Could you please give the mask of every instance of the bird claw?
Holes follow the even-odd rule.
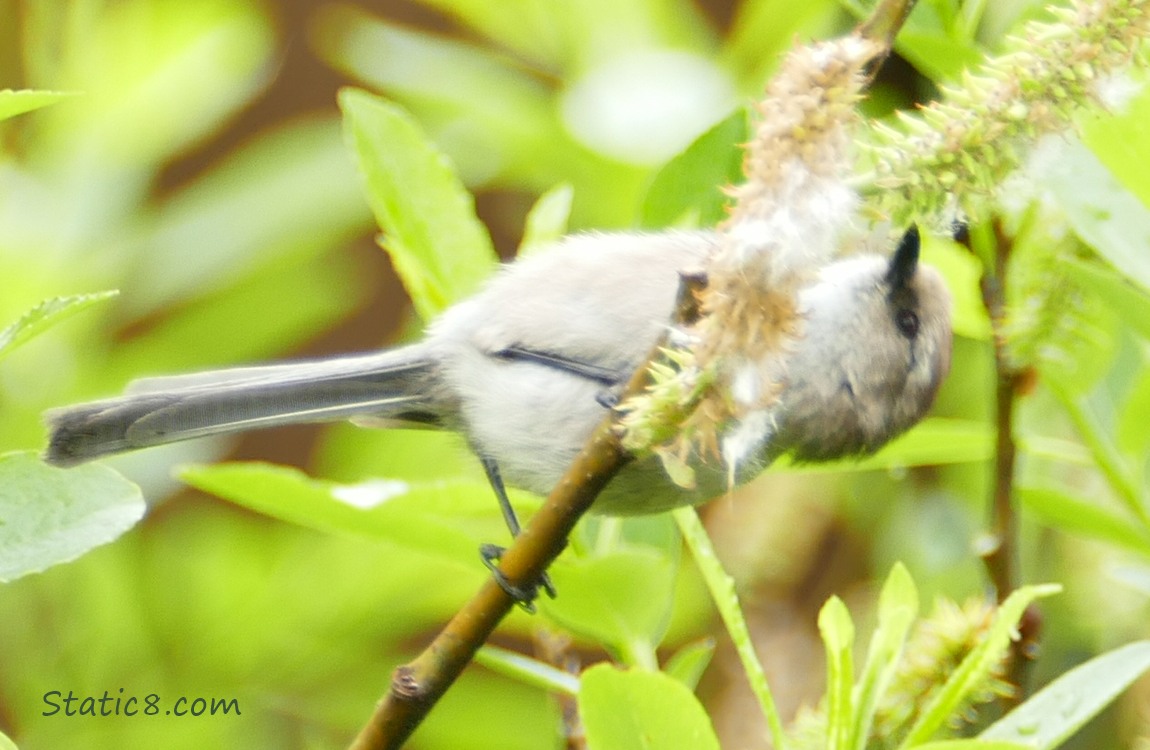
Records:
[[[536,608],[533,601],[538,597],[538,592],[541,587],[551,599],[556,598],[557,592],[548,574],[544,572],[535,584],[527,586],[521,586],[513,585],[499,568],[498,562],[506,548],[491,543],[480,545],[480,556],[486,566],[491,571],[496,582],[522,609],[530,614],[535,614]]]

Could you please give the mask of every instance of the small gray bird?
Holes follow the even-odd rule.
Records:
[[[681,269],[700,267],[719,239],[709,232],[579,234],[502,269],[479,293],[444,312],[419,343],[378,353],[134,381],[121,397],[53,410],[46,415],[52,431],[45,459],[65,467],[103,456],[193,438],[287,424],[348,419],[385,426],[409,422],[462,431],[500,492],[500,474],[511,485],[547,494],[605,414],[610,395],[641,364],[670,321]],[[891,257],[858,254],[825,266],[799,293],[803,330],[792,346],[775,427],[758,460],[740,469],[740,480],[748,479],[781,454],[789,453],[802,462],[869,454],[917,422],[929,408],[949,367],[951,341],[949,296],[939,273],[918,263],[919,235],[912,227]],[[596,500],[595,510],[615,514],[649,513],[706,500],[727,488],[725,468],[696,460],[697,487],[687,490],[672,483],[656,458],[646,458],[627,465]]]

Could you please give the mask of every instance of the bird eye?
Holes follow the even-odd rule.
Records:
[[[913,338],[917,335],[920,327],[920,321],[918,315],[912,310],[906,308],[902,308],[897,311],[895,318],[896,325],[900,332],[908,339]]]

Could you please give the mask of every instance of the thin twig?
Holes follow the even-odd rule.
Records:
[[[982,286],[983,300],[992,323],[996,382],[996,443],[994,471],[990,507],[990,531],[993,541],[983,559],[1000,603],[1019,585],[1018,568],[1018,521],[1013,494],[1016,453],[1013,423],[1015,396],[1022,375],[1012,366],[1003,332],[1006,315],[1006,279],[1012,240],[1004,235],[997,221],[994,228],[993,269],[984,276]]]
[[[871,77],[877,74],[883,63],[893,48],[895,37],[905,23],[918,0],[881,0],[874,10],[858,27],[856,32],[860,37],[878,42],[883,46],[885,54],[871,62]]]
[[[993,223],[992,270],[988,270],[983,279],[982,288],[983,300],[992,325],[996,381],[996,446],[994,470],[990,501],[990,534],[992,542],[982,557],[1000,605],[1021,584],[1019,562],[1019,516],[1014,491],[1017,449],[1014,431],[1015,402],[1020,386],[1027,378],[1027,373],[1017,368],[1010,358],[1004,332],[1007,301],[1007,274],[1014,240],[1005,234],[1001,221],[996,219]],[[1012,643],[1010,672],[1005,679],[1016,688],[1010,704],[1021,702],[1030,666],[1033,660],[1042,624],[1041,613],[1032,603],[1024,613],[1019,629],[1021,637]]]

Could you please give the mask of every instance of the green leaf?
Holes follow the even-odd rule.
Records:
[[[1095,464],[1110,484],[1116,495],[1133,515],[1150,528],[1150,512],[1143,499],[1141,485],[1133,475],[1127,462],[1115,442],[1107,426],[1088,400],[1073,393],[1058,377],[1046,377],[1046,386],[1061,404],[1091,454]]]
[[[60,469],[46,465],[32,452],[15,452],[0,455],[0,581],[9,581],[77,558],[94,548],[112,541],[133,526],[145,513],[145,505],[139,488],[112,470],[99,464],[88,464],[70,469]]]
[[[529,59],[539,62],[543,69],[578,70],[602,58],[604,50],[616,49],[618,44],[628,44],[627,49],[648,47],[697,48],[710,38],[706,35],[709,27],[696,5],[688,0],[634,0],[624,3],[607,0],[585,0],[575,3],[554,3],[541,5],[535,0],[506,0],[496,3],[485,0],[422,0],[422,4],[435,9],[459,23]]]
[[[475,656],[475,661],[491,670],[551,693],[561,693],[571,696],[578,695],[580,684],[579,679],[574,675],[548,664],[513,651],[486,644],[478,650]]]
[[[769,74],[777,65],[779,57],[791,48],[796,38],[821,38],[829,33],[830,23],[837,23],[837,0],[810,0],[806,2],[795,2],[791,0],[747,0],[736,5],[736,16],[723,43],[723,59],[731,69],[738,73],[742,90],[749,92],[760,92]]]
[[[527,215],[523,237],[516,256],[523,257],[550,246],[567,233],[568,221],[570,215],[574,191],[569,184],[564,183],[556,186],[542,195],[535,203]]]
[[[1150,339],[1150,292],[1136,286],[1128,280],[1098,263],[1071,257],[1064,260],[1074,271],[1074,280],[1093,292],[1110,308],[1119,314],[1120,319],[1145,338]]]
[[[896,51],[924,75],[934,81],[956,81],[964,69],[976,68],[984,59],[979,50],[970,43],[954,39],[945,34],[915,28],[916,24],[912,21],[898,35],[895,45]],[[910,18],[915,19],[918,14],[912,14]]]
[[[1097,657],[1061,675],[1028,700],[982,732],[978,739],[1012,741],[1037,750],[1057,747],[1108,705],[1135,680],[1150,668],[1150,641],[1140,641],[1122,647]]]
[[[718,224],[725,216],[729,200],[721,187],[742,182],[742,145],[749,138],[748,112],[740,108],[699,137],[684,151],[669,161],[656,175],[647,191],[641,211],[641,224],[646,227],[659,228],[683,224],[685,217],[690,225],[708,227]]]
[[[936,268],[943,276],[952,295],[952,327],[955,334],[981,340],[990,340],[991,326],[980,288],[983,271],[982,264],[973,254],[952,240],[927,234],[923,239],[922,258],[924,262]]]
[[[344,422],[330,425],[321,436],[309,468],[316,475],[339,481],[358,481],[364,477],[379,476],[421,482],[454,478],[482,478],[483,474],[478,462],[460,435],[446,431],[419,429],[366,429]]]
[[[459,181],[446,158],[426,138],[413,118],[398,106],[360,90],[344,89],[338,98],[345,118],[345,132],[366,181],[368,201],[383,232],[381,240],[423,320],[427,320],[474,291],[494,269],[497,259],[486,231],[474,214],[474,200]]]
[[[1144,368],[1135,383],[1126,394],[1119,417],[1116,439],[1119,449],[1129,456],[1136,457],[1150,457],[1150,431],[1145,428],[1150,422],[1150,369]]]
[[[647,662],[647,656],[662,639],[670,619],[675,566],[667,556],[652,548],[637,546],[618,550],[606,555],[582,559],[561,558],[548,570],[556,586],[564,594],[556,599],[540,601],[541,610],[568,630],[611,647],[631,661]]]
[[[74,95],[68,92],[47,91],[39,90],[16,90],[6,89],[0,91],[0,121],[53,104]]]
[[[15,348],[52,326],[94,304],[116,296],[119,291],[112,290],[96,293],[61,297],[45,300],[23,315],[14,323],[0,330],[0,359]]]
[[[663,671],[670,676],[678,680],[690,689],[694,690],[714,655],[716,646],[715,641],[710,637],[682,646],[667,662]]]
[[[919,610],[918,592],[913,580],[903,563],[897,563],[886,580],[879,599],[878,623],[871,639],[864,668],[854,692],[855,719],[850,746],[859,750],[865,748],[872,726],[875,711],[897,669],[909,630]]]
[[[977,739],[959,739],[955,740],[946,740],[934,742],[930,742],[915,746],[914,750],[1029,750],[1029,746],[1013,742]]]
[[[1016,632],[1016,626],[1027,606],[1037,598],[1054,594],[1061,590],[1061,586],[1048,584],[1023,587],[1013,592],[998,609],[994,620],[978,645],[970,651],[924,709],[900,746],[901,750],[912,748],[927,741],[951,719],[955,712],[968,698],[972,691],[984,685],[991,671],[1006,651]]]
[[[173,373],[194,368],[257,361],[281,354],[327,329],[362,303],[367,291],[360,266],[345,253],[333,257],[313,256],[285,259],[264,266],[260,273],[239,278],[233,285],[175,309],[137,335],[118,346],[115,359],[97,373],[106,390],[121,388],[125,381],[147,374]],[[236,335],[220,335],[227,331],[236,331]]]
[[[1128,515],[1115,512],[1092,501],[1072,495],[1062,489],[1048,488],[1017,488],[1016,495],[1023,505],[1043,522],[1075,534],[1090,536],[1146,554],[1150,554],[1150,531]]]
[[[1146,290],[1150,290],[1150,254],[1145,251],[1150,245],[1150,208],[1127,190],[1101,162],[1080,141],[1073,141],[1060,151],[1055,159],[1037,176],[1058,200],[1075,232],[1103,256],[1122,275],[1134,281]]]
[[[252,276],[274,276],[282,266],[301,263],[305,256],[320,257],[329,264],[332,254],[344,254],[350,238],[362,236],[374,225],[352,160],[343,141],[340,119],[335,115],[306,119],[266,132],[215,162],[212,167],[165,201],[147,231],[135,237],[130,249],[135,258],[134,278],[148,278],[149,284],[136,284],[122,303],[129,315],[143,317],[165,308],[181,307],[196,298]],[[298,292],[284,300],[303,299],[302,292]]]
[[[818,626],[825,647],[827,663],[827,750],[846,750],[854,724],[852,698],[854,625],[845,604],[838,596],[832,596],[821,609],[818,618]]]
[[[476,559],[476,537],[462,528],[462,520],[493,511],[489,487],[479,481],[462,480],[419,482],[379,479],[353,484],[343,484],[313,479],[297,469],[259,462],[236,462],[224,464],[182,467],[178,478],[193,486],[269,516],[325,532],[364,535],[470,563]]]
[[[583,672],[579,696],[579,712],[586,734],[588,747],[594,750],[635,750],[665,748],[690,748],[694,750],[718,750],[719,744],[706,712],[692,693],[680,682],[662,673],[633,669],[624,671],[607,664],[598,664]]]
[[[92,5],[70,17],[77,31],[63,31],[65,42],[48,43],[44,50],[52,58],[45,73],[67,88],[85,92],[69,106],[53,110],[51,140],[54,154],[74,171],[72,177],[92,192],[82,196],[117,209],[122,205],[96,192],[112,192],[122,201],[121,191],[132,191],[131,183],[109,182],[99,177],[103,167],[117,175],[134,168],[152,169],[204,140],[254,99],[276,71],[276,33],[257,5],[244,2],[153,3],[136,1],[101,7]]]
[[[468,185],[508,181],[520,188],[537,185],[541,164],[556,159],[563,161],[563,154],[570,146],[553,105],[554,92],[521,65],[489,47],[413,30],[407,26],[390,23],[347,5],[321,6],[316,15],[316,47],[329,64],[370,89],[383,92],[409,109],[439,148],[451,156],[455,169]],[[550,173],[564,175],[563,169],[557,166]]]
[[[980,421],[943,418],[927,418],[905,434],[891,442],[874,455],[863,459],[844,459],[825,463],[794,465],[788,457],[781,458],[774,469],[798,473],[815,472],[859,471],[898,468],[922,465],[942,465],[986,461],[993,455],[994,433],[990,425]]]
[[[1150,176],[1144,166],[1150,161],[1150,139],[1145,126],[1150,119],[1150,90],[1143,81],[1140,93],[1123,107],[1118,114],[1082,118],[1081,128],[1083,141],[1098,158],[1125,187],[1138,196],[1144,205],[1150,206]]]
[[[603,228],[633,225],[636,204],[649,177],[648,169],[610,159],[579,142],[563,120],[556,99],[564,85],[559,79],[542,80],[537,69],[525,69],[521,58],[512,59],[503,51],[473,42],[458,41],[376,19],[345,4],[320,8],[316,18],[316,47],[331,65],[371,90],[382,91],[411,112],[440,150],[448,155],[465,184],[540,193],[561,182],[571,182],[577,195],[586,196],[573,209],[573,225]],[[521,25],[526,14],[543,14],[550,32],[562,28],[557,16],[573,5],[549,5],[544,11],[532,5],[514,14]],[[484,9],[506,7],[485,2]],[[563,46],[572,42],[564,35]]]
[[[1110,577],[1146,597],[1150,597],[1150,567],[1140,564],[1133,564],[1129,565],[1116,565],[1109,570]]]

